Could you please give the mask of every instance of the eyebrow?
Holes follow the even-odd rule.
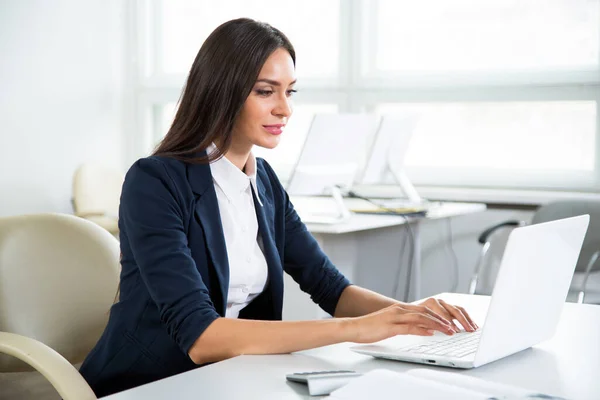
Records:
[[[274,86],[282,86],[280,82],[274,80],[268,79],[259,79],[255,82],[260,82],[267,83]],[[293,80],[288,86],[290,86],[296,83],[297,80]]]

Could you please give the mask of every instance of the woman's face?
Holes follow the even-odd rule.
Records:
[[[277,146],[286,125],[292,113],[292,104],[291,97],[294,92],[293,88],[296,81],[293,61],[289,53],[284,48],[279,48],[269,56],[262,68],[251,92],[245,102],[240,114],[235,122],[233,130],[233,146],[238,147],[246,147],[250,148],[254,145],[267,148],[273,148]]]

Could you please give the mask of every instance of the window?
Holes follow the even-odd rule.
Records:
[[[249,17],[271,23],[287,35],[296,48],[298,82],[294,113],[278,147],[273,150],[256,149],[256,153],[269,161],[283,180],[288,177],[297,159],[314,113],[335,112],[417,113],[420,117],[406,160],[406,171],[416,185],[521,188],[598,191],[600,185],[600,0],[425,0],[416,2],[407,0],[304,0],[231,0],[219,2],[204,0],[140,0],[137,14],[140,36],[137,43],[141,62],[137,67],[138,130],[145,139],[136,140],[138,150],[156,144],[168,130],[187,73],[202,42],[215,27],[232,18]]]
[[[155,109],[153,113],[155,119],[154,124],[155,132],[154,130],[153,140],[154,144],[158,144],[167,133],[174,119],[177,108],[177,103],[173,102],[168,103],[155,106]]]
[[[493,102],[398,104],[380,104],[376,110],[380,114],[388,114],[397,112],[417,114],[419,118],[406,159],[407,169],[421,182],[436,184],[435,170],[447,171],[443,180],[448,184],[459,185],[464,182],[465,173],[477,186],[485,186],[487,180],[491,177],[507,186],[516,187],[526,185],[533,181],[542,186],[568,185],[574,188],[593,184],[596,161],[596,137],[597,103],[592,101],[531,102]],[[568,175],[570,182],[563,182]]]
[[[528,1],[518,0],[428,0],[413,2],[390,0],[379,0],[377,4],[377,22],[376,37],[377,51],[375,67],[379,70],[392,73],[411,72],[415,73],[461,71],[467,72],[496,71],[542,71],[592,69],[597,70],[600,44],[598,1],[578,0]]]
[[[339,59],[339,1],[304,0],[300,2],[287,0],[229,0],[225,1],[201,0],[170,0],[158,2],[158,11],[155,16],[155,26],[161,28],[154,31],[155,37],[154,42],[159,50],[155,60],[157,64],[157,72],[169,75],[183,75],[187,74],[197,52],[208,35],[220,24],[234,18],[246,17],[268,22],[286,34],[299,54],[310,54],[310,57],[299,57],[297,61],[297,73],[299,78],[331,78],[337,76]],[[319,29],[308,29],[316,26]]]

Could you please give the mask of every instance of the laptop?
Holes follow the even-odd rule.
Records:
[[[473,333],[462,332],[449,336],[437,332],[431,337],[399,336],[386,340],[385,344],[358,345],[351,348],[355,352],[380,358],[457,368],[474,368],[519,352],[550,338],[554,335],[573,275],[589,222],[589,214],[517,228],[511,231],[501,263],[484,324],[479,330]]]

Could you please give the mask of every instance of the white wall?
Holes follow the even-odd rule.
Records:
[[[36,212],[71,212],[71,179],[76,168],[84,161],[97,160],[108,165],[121,167],[123,156],[123,118],[125,15],[124,2],[117,0],[54,0],[0,0],[0,142],[0,216]]]

